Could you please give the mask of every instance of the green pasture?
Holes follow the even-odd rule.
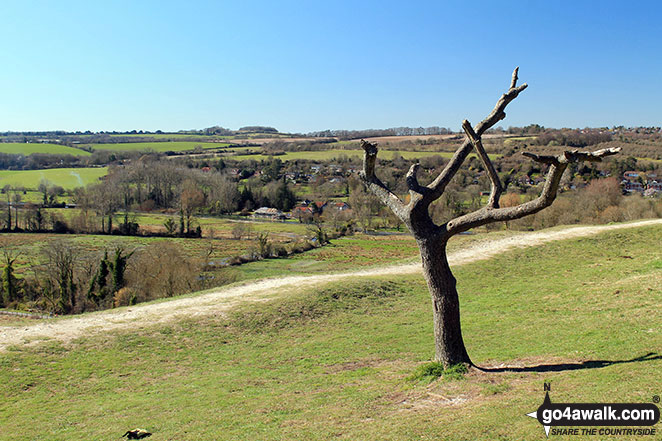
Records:
[[[463,379],[443,378],[431,383],[411,379],[413,373],[433,356],[432,316],[428,291],[421,275],[342,279],[321,288],[301,287],[274,292],[272,301],[243,304],[227,314],[182,318],[141,329],[85,336],[66,344],[51,340],[16,346],[0,356],[0,440],[119,439],[125,431],[139,426],[152,432],[152,440],[283,440],[287,439],[482,440],[546,439],[541,424],[525,415],[543,404],[543,383],[550,383],[552,402],[649,402],[660,390],[659,373],[662,369],[662,315],[655,313],[662,302],[662,250],[655,246],[662,234],[660,226],[620,231],[511,251],[489,260],[454,268],[460,295],[465,343],[475,364],[495,370],[471,370]],[[577,440],[572,436],[552,436],[556,440]],[[643,438],[623,436],[613,439],[630,440]]]
[[[227,238],[232,236],[232,231],[239,225],[245,225],[252,236],[260,233],[270,233],[274,239],[283,240],[305,235],[312,236],[310,229],[307,225],[294,221],[277,221],[255,220],[251,216],[241,217],[194,216],[192,222],[193,227],[200,225],[204,236],[212,235],[218,238]],[[148,213],[141,213],[129,213],[129,219],[133,222],[137,222],[143,229],[160,230],[165,230],[164,223],[171,218],[179,226],[180,214]],[[61,208],[47,209],[48,213],[56,214],[66,220],[70,220],[79,215],[81,211],[80,209]],[[124,219],[124,212],[119,212],[114,216],[116,225]],[[41,193],[36,193],[31,199],[35,198]],[[99,227],[102,222],[99,217]]]
[[[29,155],[35,153],[53,154],[62,155],[66,154],[76,156],[88,156],[91,154],[83,150],[62,145],[42,143],[0,143],[0,153]]]
[[[90,144],[84,144],[96,150],[121,151],[149,151],[162,152],[173,151],[177,152],[193,150],[199,147],[203,149],[217,149],[226,147],[230,144],[217,142],[205,142],[183,141],[175,141],[171,142],[146,142],[124,143]]]
[[[41,192],[34,190],[25,190],[21,195],[21,202],[27,202],[35,204],[41,204],[43,201],[43,195]],[[57,202],[62,202],[69,203],[73,201],[73,197],[69,194],[66,194],[61,196],[57,196],[56,199]]]
[[[168,140],[172,139],[181,140],[188,140],[195,139],[203,142],[229,139],[232,137],[217,135],[204,135],[194,134],[174,133],[172,134],[111,134],[110,137],[113,138],[151,138],[157,140]]]
[[[0,170],[0,187],[7,185],[23,187],[27,189],[36,189],[42,180],[48,181],[49,184],[60,186],[66,189],[72,189],[78,187],[85,186],[91,183],[99,182],[99,178],[107,174],[107,167],[100,167],[98,168],[66,168],[35,170],[24,170],[20,171],[8,170]]]

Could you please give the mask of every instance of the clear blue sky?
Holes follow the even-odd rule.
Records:
[[[513,67],[520,65],[520,78],[530,86],[510,107],[504,126],[536,123],[549,127],[662,125],[662,2],[464,1],[451,2],[355,1],[294,2],[284,1],[55,1],[3,0],[0,4],[1,93],[0,98],[0,130],[180,130],[218,125],[235,129],[247,125],[271,125],[282,131],[301,132],[329,129],[386,128],[396,126],[444,126],[458,130],[463,119],[482,120],[508,85]]]

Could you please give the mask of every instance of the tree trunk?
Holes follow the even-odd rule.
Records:
[[[446,242],[436,237],[417,240],[420,250],[424,275],[432,298],[433,308],[435,346],[435,361],[441,362],[446,367],[461,363],[472,364],[467,352],[462,338],[461,329],[459,301],[456,286],[456,281],[449,267],[446,254]]]

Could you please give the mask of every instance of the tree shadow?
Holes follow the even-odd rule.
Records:
[[[525,367],[508,367],[486,368],[475,366],[478,370],[486,372],[557,372],[570,370],[591,369],[602,368],[618,364],[652,361],[662,359],[662,355],[657,354],[652,351],[642,356],[626,360],[590,360],[581,362],[573,363],[545,364]]]

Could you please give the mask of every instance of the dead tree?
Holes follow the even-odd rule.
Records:
[[[467,137],[442,171],[429,185],[420,185],[417,179],[418,163],[412,165],[406,176],[410,199],[407,204],[386,187],[375,175],[375,166],[378,149],[375,144],[362,140],[364,152],[363,170],[359,174],[365,186],[386,205],[405,223],[417,242],[422,260],[423,271],[432,298],[435,342],[435,359],[447,367],[459,363],[472,364],[464,344],[461,332],[459,303],[456,282],[447,261],[446,244],[452,236],[476,227],[499,221],[511,221],[537,212],[551,205],[556,196],[561,176],[570,163],[582,161],[601,161],[603,157],[617,153],[621,148],[604,149],[592,152],[566,151],[558,156],[542,156],[531,153],[522,153],[535,161],[549,166],[542,192],[536,199],[514,207],[499,208],[499,200],[504,188],[496,171],[482,145],[481,135],[505,117],[505,107],[527,87],[527,83],[517,86],[518,72],[518,67],[513,72],[509,90],[501,96],[493,110],[484,120],[474,127],[466,119],[462,125]],[[429,212],[430,205],[441,196],[473,148],[484,165],[491,182],[491,192],[486,206],[478,210],[451,220],[442,225],[437,225],[432,219]]]

